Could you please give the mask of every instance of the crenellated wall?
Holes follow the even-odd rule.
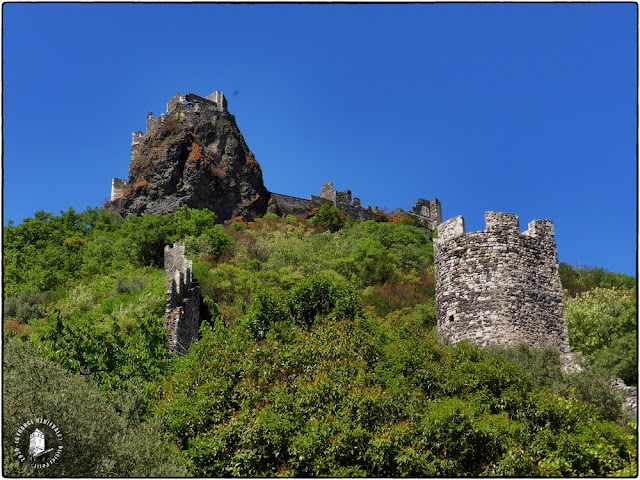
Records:
[[[170,353],[185,354],[189,352],[192,342],[197,338],[200,325],[200,307],[201,301],[199,283],[193,278],[192,269],[192,261],[187,259],[185,255],[185,245],[181,243],[165,246],[164,253],[164,264],[165,274],[168,278],[167,303],[165,318],[165,327],[167,331],[169,342]]]
[[[524,343],[534,346],[556,345],[563,354],[569,354],[569,344],[553,225],[550,220],[533,220],[525,232],[520,233],[518,217],[512,214],[497,212],[485,212],[485,231],[466,233],[463,216],[454,217],[438,226],[438,238],[434,240],[438,336],[449,340],[455,344],[463,340],[482,346],[494,345],[509,346]]]

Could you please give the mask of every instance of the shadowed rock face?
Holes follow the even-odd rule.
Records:
[[[221,222],[240,216],[250,219],[265,214],[270,195],[264,185],[261,169],[245,142],[233,116],[208,99],[189,94],[170,100],[166,114],[154,119],[149,113],[146,135],[139,132],[133,133],[132,150],[128,181],[121,191],[122,196],[106,203],[104,207],[121,215],[165,214],[175,212],[184,204],[192,208],[207,208],[215,212]]]

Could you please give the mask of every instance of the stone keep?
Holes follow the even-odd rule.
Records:
[[[166,245],[164,251],[164,264],[165,274],[168,278],[167,303],[165,317],[165,327],[167,331],[169,342],[169,349],[171,353],[184,354],[188,353],[192,342],[197,338],[200,325],[200,288],[198,282],[193,278],[192,269],[192,261],[187,259],[185,255],[185,245],[181,243],[176,243],[172,246]]]
[[[550,220],[535,220],[528,224],[528,229],[520,234],[518,217],[512,214],[497,212],[485,212],[485,231],[466,233],[462,215],[438,225],[438,238],[434,240],[438,337],[456,343],[466,341],[481,346],[512,346],[522,343],[532,346],[555,345],[565,355],[569,354],[568,335],[561,282],[558,271],[558,264],[553,225]]]

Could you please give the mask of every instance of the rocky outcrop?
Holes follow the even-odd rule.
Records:
[[[270,196],[264,185],[261,168],[246,144],[233,116],[227,112],[225,99],[220,91],[205,98],[190,94],[183,96],[178,93],[168,101],[167,113],[154,118],[150,112],[147,119],[147,133],[133,132],[132,149],[128,181],[113,182],[111,199],[103,207],[122,215],[165,214],[175,212],[184,204],[192,208],[206,208],[215,212],[221,222],[241,216],[248,220],[265,214]]]

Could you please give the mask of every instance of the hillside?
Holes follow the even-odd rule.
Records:
[[[12,476],[351,476],[633,476],[637,475],[636,422],[621,406],[621,398],[609,387],[611,375],[637,386],[636,279],[596,268],[561,265],[571,349],[583,352],[594,368],[580,373],[562,373],[558,350],[524,347],[482,350],[463,342],[454,346],[437,343],[432,232],[401,211],[375,217],[377,221],[353,221],[327,204],[312,217],[267,215],[252,222],[235,221],[225,228],[211,211],[184,207],[172,214],[132,216],[125,220],[103,209],[36,214],[21,224],[4,227],[3,473]],[[167,283],[162,269],[164,245],[183,240],[205,302],[200,337],[187,356],[169,355],[163,323]],[[47,469],[34,470],[13,455],[15,433],[35,412],[61,427],[65,452]]]

